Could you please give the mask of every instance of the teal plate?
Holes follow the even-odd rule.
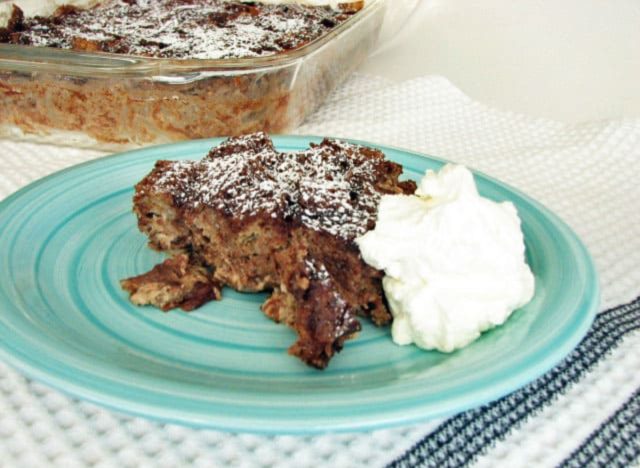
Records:
[[[537,280],[534,299],[511,317],[505,325],[488,332],[466,349],[450,354],[393,345],[388,328],[379,329],[365,322],[359,338],[349,341],[324,372],[309,368],[285,352],[296,336],[287,327],[271,322],[258,310],[265,294],[243,294],[225,289],[223,300],[189,313],[178,312],[162,313],[152,308],[131,306],[118,280],[146,271],[163,257],[147,248],[145,237],[139,233],[130,207],[134,184],[147,174],[157,159],[200,159],[218,140],[201,140],[143,149],[96,160],[60,172],[33,183],[0,203],[0,357],[26,375],[71,395],[130,414],[192,426],[263,433],[307,433],[371,429],[421,421],[478,406],[518,389],[554,366],[575,347],[590,327],[598,304],[598,283],[592,262],[582,243],[561,220],[527,196],[483,175],[475,174],[481,193],[495,200],[511,200],[517,205],[523,224],[528,260]],[[444,161],[391,148],[381,148],[387,156],[405,166],[405,177],[419,179],[426,169],[439,168]],[[319,139],[310,137],[275,137],[279,150],[298,150]]]

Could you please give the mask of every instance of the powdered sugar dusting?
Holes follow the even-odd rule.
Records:
[[[41,46],[112,52],[155,57],[205,59],[235,58],[265,56],[297,48],[319,37],[349,17],[351,13],[329,8],[304,5],[270,5],[257,3],[226,0],[109,0],[87,10],[71,9],[54,19],[37,17],[26,20],[24,26],[10,38],[12,42]]]
[[[330,281],[331,277],[324,264],[321,263],[316,266],[316,262],[312,259],[307,258],[305,261],[305,266],[308,272],[309,277],[315,280],[326,283]],[[340,298],[338,296],[336,299]]]
[[[326,140],[321,144],[303,151],[282,153],[276,151],[267,136],[260,133],[232,139],[212,151],[208,157],[200,161],[175,161],[154,183],[155,190],[171,193],[178,204],[193,209],[208,206],[235,217],[244,218],[264,214],[293,223],[298,222],[307,227],[349,240],[355,238],[373,227],[381,194],[376,187],[376,172],[384,158],[382,153],[342,141]]]

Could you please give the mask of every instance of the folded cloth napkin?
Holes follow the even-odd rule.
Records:
[[[555,369],[523,389],[486,406],[448,418],[412,426],[352,434],[331,434],[304,437],[233,434],[168,425],[122,415],[70,398],[26,378],[0,363],[0,466],[117,466],[275,466],[308,467],[399,466],[541,466],[630,465],[640,454],[640,430],[638,421],[640,377],[640,333],[640,263],[640,120],[591,122],[571,125],[493,110],[467,98],[443,78],[428,77],[397,83],[358,74],[331,95],[327,102],[300,127],[296,133],[347,137],[411,149],[465,164],[521,189],[560,215],[581,237],[593,255],[602,282],[602,312],[582,344]],[[0,141],[0,198],[47,173],[99,156],[100,152],[5,141]]]

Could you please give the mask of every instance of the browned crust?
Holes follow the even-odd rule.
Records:
[[[263,33],[260,37],[253,36],[245,31],[242,44],[248,46],[248,50],[234,51],[236,41],[226,38],[217,42],[215,51],[223,51],[225,58],[241,58],[247,56],[275,55],[297,49],[322,36],[363,8],[364,1],[356,1],[339,4],[338,10],[308,5],[274,5],[244,2],[239,0],[157,0],[153,5],[135,0],[104,0],[90,8],[82,8],[70,5],[61,5],[49,16],[35,16],[26,18],[23,12],[17,5],[13,5],[11,15],[6,27],[0,29],[0,42],[96,52],[97,51],[153,57],[193,59],[200,56],[194,53],[202,43],[207,44],[199,34],[202,30],[219,31],[235,36],[243,33],[243,29],[232,29],[238,25],[245,25],[249,22]],[[181,44],[186,46],[178,49],[172,48],[172,42],[162,35],[154,36],[155,31],[149,29],[149,23],[138,20],[152,16],[158,21],[164,21],[161,31],[179,34]],[[283,21],[295,21],[286,28],[278,28],[271,22],[274,18]],[[166,18],[179,18],[180,26],[176,27]]]
[[[338,6],[343,12],[348,13],[355,13],[359,11],[364,8],[365,2],[364,0],[356,0],[358,1],[345,2],[339,3]]]
[[[179,307],[185,311],[191,311],[212,300],[217,300],[221,298],[220,284],[213,280],[207,270],[201,266],[190,263],[189,255],[179,254],[155,266],[148,272],[141,275],[126,279],[121,281],[122,288],[130,293],[130,300],[137,305],[152,305],[164,311]]]

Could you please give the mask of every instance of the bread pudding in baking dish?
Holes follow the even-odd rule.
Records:
[[[307,115],[318,107],[329,93],[365,59],[375,44],[384,11],[381,0],[338,3],[335,7],[289,4],[276,5],[234,0],[106,0],[88,8],[63,6],[45,16],[27,16],[16,6],[0,29],[0,136],[60,144],[121,150],[127,147],[217,136],[241,135],[258,131],[285,133],[299,125]]]

